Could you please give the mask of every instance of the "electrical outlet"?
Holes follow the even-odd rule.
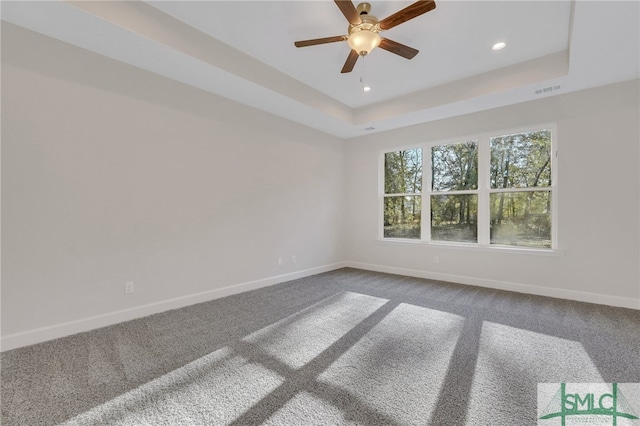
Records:
[[[438,264],[439,262],[439,258],[438,256],[434,256],[434,260],[433,258],[434,264]]]
[[[125,294],[129,294],[134,293],[134,282],[130,281],[125,283]]]
[[[291,258],[292,263],[295,264],[297,260],[296,257],[296,255],[292,255]]]
[[[282,266],[283,265],[283,261],[282,257],[279,257],[277,261],[278,266]]]

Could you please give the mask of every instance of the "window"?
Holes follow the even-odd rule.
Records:
[[[471,142],[432,146],[431,151],[431,193],[430,197],[431,219],[430,235],[433,241],[477,242],[478,170],[478,144],[476,140]]]
[[[384,208],[384,237],[391,238],[400,238],[421,239],[421,224],[422,202],[421,196],[422,184],[422,149],[412,149],[403,151],[385,153]]]
[[[551,165],[551,130],[521,133],[490,138],[491,157],[490,166],[490,242],[495,244],[551,248],[551,204],[552,200],[551,193],[552,178]]]
[[[402,239],[482,245],[516,246],[534,248],[553,248],[554,170],[552,166],[552,129],[517,132],[498,132],[454,142],[426,144],[422,147],[384,153],[382,208],[382,237],[386,239]]]

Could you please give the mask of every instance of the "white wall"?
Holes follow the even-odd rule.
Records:
[[[346,150],[348,215],[345,251],[350,265],[361,267],[554,296],[631,307],[640,308],[639,245],[639,146],[640,88],[637,80],[538,100],[517,105],[368,136],[348,141]],[[434,141],[481,132],[512,128],[549,122],[557,122],[558,157],[558,242],[565,255],[560,257],[538,256],[497,252],[451,249],[433,245],[397,244],[378,241],[378,159],[382,152],[426,141]],[[435,254],[440,258],[437,265],[433,260]]]
[[[250,282],[241,290],[331,268],[344,257],[341,248],[344,141],[7,24],[2,24],[2,333],[5,349],[171,307],[161,302]],[[177,301],[184,304],[234,291],[228,291]],[[135,294],[124,296],[124,282],[135,282]],[[277,258],[282,257],[285,265],[277,266]]]
[[[639,82],[634,81],[344,141],[12,26],[2,23],[2,339],[6,349],[173,307],[340,266],[344,264],[449,280],[640,308],[640,215]],[[382,151],[416,143],[546,122],[557,122],[559,145],[559,246],[567,253],[562,257],[545,257],[378,243],[378,158]],[[124,296],[124,282],[135,281],[136,293]],[[277,257],[283,257],[284,266],[276,266]]]

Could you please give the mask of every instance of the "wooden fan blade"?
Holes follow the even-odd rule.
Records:
[[[347,0],[334,0],[336,4],[350,24],[354,25],[358,25],[362,23],[360,16],[352,2],[353,1]]]
[[[355,50],[351,50],[347,59],[341,71],[341,73],[348,73],[352,71],[359,56],[359,55]]]
[[[299,41],[297,41],[293,44],[297,47],[303,47],[321,44],[336,42],[344,41],[348,39],[348,36],[335,36],[329,37],[324,38],[314,39]]]
[[[394,41],[382,37],[379,47],[390,52],[403,57],[407,59],[411,59],[416,56],[419,52],[418,50]]]
[[[435,9],[436,5],[434,0],[420,0],[384,19],[379,22],[380,29],[387,30],[416,17],[432,10]]]

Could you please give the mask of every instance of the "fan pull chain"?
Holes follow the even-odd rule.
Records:
[[[364,86],[364,56],[362,56],[361,67],[361,77],[360,75],[361,90]]]
[[[365,84],[365,59],[366,55],[362,55],[361,75],[360,79],[361,87],[362,92],[365,93],[369,92],[371,89],[371,87]]]
[[[361,64],[362,62],[361,69],[361,78],[360,76],[361,89],[364,93],[365,92],[365,88],[366,86],[364,81],[365,71],[365,61],[366,55],[364,55],[363,54]]]

